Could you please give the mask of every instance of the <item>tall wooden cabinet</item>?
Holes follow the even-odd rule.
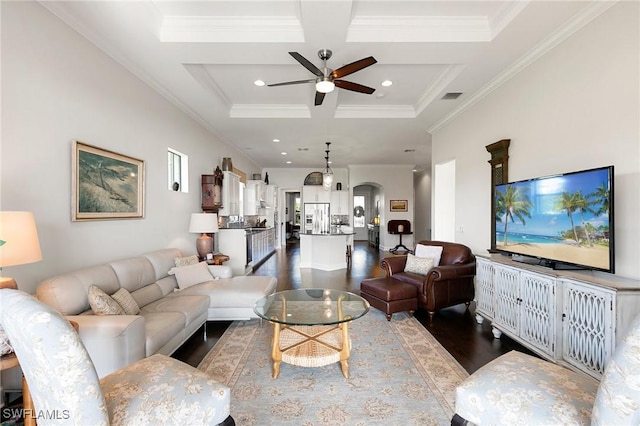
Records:
[[[632,320],[640,311],[640,281],[612,276],[608,278],[596,277],[595,274],[555,270],[514,262],[503,256],[494,255],[490,256],[477,256],[476,295],[476,319],[480,324],[486,319],[492,322],[493,334],[497,339],[504,333],[545,358],[586,373],[596,378],[600,378],[617,342],[622,338]]]

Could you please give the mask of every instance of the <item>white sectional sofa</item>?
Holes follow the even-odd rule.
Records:
[[[48,279],[39,284],[35,293],[38,299],[51,306],[79,325],[79,334],[89,352],[100,377],[148,356],[158,353],[170,355],[208,320],[231,320],[257,318],[252,308],[256,300],[275,291],[278,279],[272,277],[250,276],[231,277],[230,268],[223,266],[210,266],[211,280],[180,290],[175,276],[168,273],[175,265],[175,259],[185,256],[177,249],[163,249],[137,257],[120,260],[71,272]],[[97,286],[110,296],[123,287],[129,292],[141,310],[138,315],[95,315],[90,306],[88,292],[92,285]]]

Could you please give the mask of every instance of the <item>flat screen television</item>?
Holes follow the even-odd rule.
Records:
[[[560,269],[589,269],[614,273],[614,166],[598,168],[502,184],[495,187],[494,197],[495,207],[496,250],[511,256],[515,260]]]

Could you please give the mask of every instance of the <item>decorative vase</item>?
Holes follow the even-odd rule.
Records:
[[[232,159],[229,157],[224,157],[222,161],[222,170],[225,171],[231,171],[233,170]]]
[[[265,173],[265,177],[264,181],[266,185],[267,184],[268,186],[269,182],[269,178],[268,173]]]

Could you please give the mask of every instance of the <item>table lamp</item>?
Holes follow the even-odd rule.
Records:
[[[26,264],[42,260],[42,257],[34,217],[31,212],[21,211],[2,211],[0,214],[0,270],[5,267]],[[17,288],[17,284],[13,278],[1,276],[0,279],[0,288]]]
[[[201,233],[196,242],[196,246],[198,254],[201,259],[206,258],[207,253],[213,253],[214,242],[212,237],[206,234],[210,233],[214,233],[218,232],[218,216],[214,213],[195,213],[191,215],[189,230],[190,233]]]

